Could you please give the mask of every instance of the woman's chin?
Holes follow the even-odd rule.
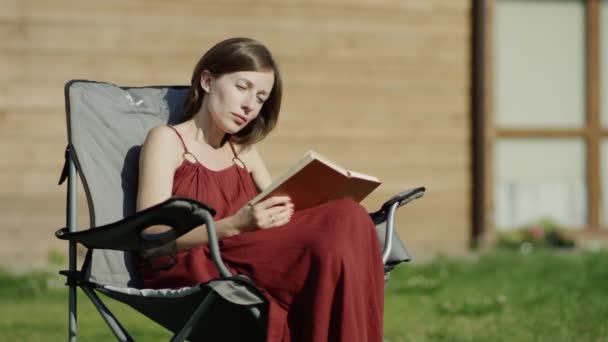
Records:
[[[237,133],[245,127],[233,123],[232,124],[226,125],[225,126],[223,130],[227,134],[233,135]]]

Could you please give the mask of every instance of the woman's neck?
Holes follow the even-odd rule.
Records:
[[[193,122],[196,130],[194,138],[198,141],[203,141],[215,149],[219,149],[225,144],[226,140],[226,133],[217,126],[211,117],[210,113],[201,109],[193,118]]]

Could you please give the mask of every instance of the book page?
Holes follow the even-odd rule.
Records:
[[[376,177],[361,173],[349,170],[348,172],[350,177],[353,178],[357,178],[371,181],[380,183],[380,180],[377,178]]]

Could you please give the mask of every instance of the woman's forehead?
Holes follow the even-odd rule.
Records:
[[[274,72],[271,70],[267,71],[243,71],[231,73],[223,75],[233,80],[241,80],[254,85],[259,86],[269,85],[271,88],[274,82]]]

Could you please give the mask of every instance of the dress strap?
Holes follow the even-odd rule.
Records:
[[[242,168],[246,168],[246,167],[243,161],[239,158],[233,145],[231,141],[229,140],[228,139],[228,143],[231,149],[233,154],[233,158],[232,159],[235,164]]]
[[[229,139],[228,142],[233,154],[233,158],[238,158],[238,156],[234,147],[231,141]]]
[[[176,133],[182,144],[185,151],[184,153],[186,154],[190,154],[189,150],[188,150],[186,145],[180,133],[174,127],[169,125],[168,127],[169,127]]]

